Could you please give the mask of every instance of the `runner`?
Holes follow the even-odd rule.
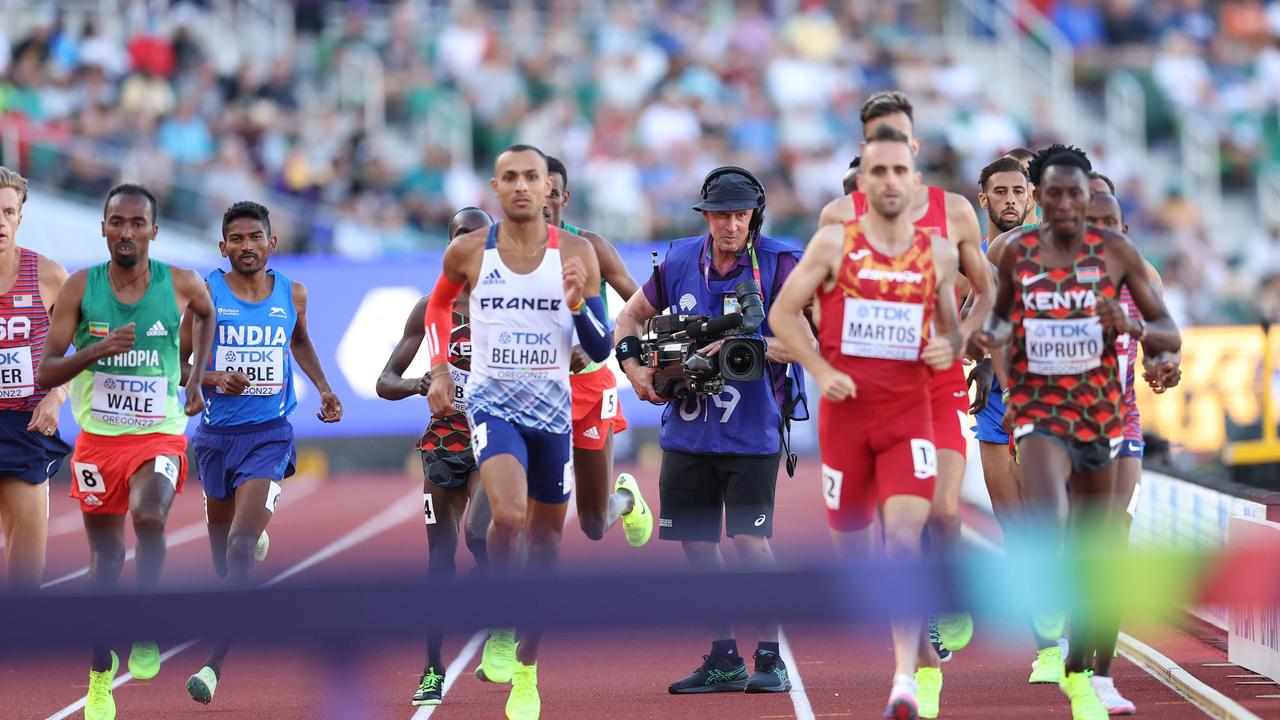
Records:
[[[101,229],[112,258],[108,262],[72,274],[57,297],[36,383],[49,388],[71,381],[73,409],[81,431],[74,446],[72,497],[79,499],[90,546],[90,580],[96,591],[114,591],[125,560],[124,515],[131,514],[136,537],[137,585],[142,592],[157,588],[166,550],[165,523],[174,495],[180,492],[187,473],[185,419],[203,411],[203,366],[193,368],[186,386],[185,409],[177,397],[182,366],[179,351],[179,323],[185,311],[194,315],[193,340],[195,356],[207,358],[213,340],[214,320],[210,297],[198,274],[149,259],[149,249],[158,232],[155,196],[142,185],[120,184],[108,192]],[[110,720],[116,713],[111,684],[118,667],[118,658],[108,645],[95,639],[85,711],[87,720]],[[130,672],[140,681],[154,677],[160,669],[159,649],[154,642],[134,642],[128,662]],[[78,351],[63,357],[72,341]]]
[[[856,155],[850,163],[847,171],[842,180],[842,186],[845,195],[849,195],[857,191],[857,180],[859,176],[861,157]]]
[[[1116,350],[1116,337],[1126,333],[1142,342],[1147,353],[1177,352],[1181,346],[1178,331],[1148,279],[1141,256],[1122,234],[1087,226],[1090,163],[1082,151],[1056,144],[1038,153],[1029,170],[1045,223],[1016,235],[1000,255],[997,305],[979,341],[989,350],[1013,341],[1009,404],[1022,470],[1022,507],[1016,541],[1007,544],[1012,552],[1027,553],[1038,547],[1053,550],[1067,537],[1076,551],[1113,553],[1118,540],[1111,510],[1115,488],[1115,459],[1122,441],[1121,391]],[[1075,607],[1071,615],[1069,652],[1060,686],[1070,699],[1074,718],[1091,720],[1108,716],[1085,672],[1101,628],[1088,607]],[[1146,322],[1132,322],[1116,299],[1125,285]]]
[[[39,365],[53,304],[68,275],[61,265],[40,254],[16,245],[28,188],[26,179],[8,168],[0,167],[0,288],[5,288],[0,294],[0,524],[4,532],[5,560],[5,583],[9,590],[37,591],[44,571],[49,509],[49,486],[47,482],[59,469],[71,447],[62,440],[57,429],[59,411],[68,394],[64,386],[49,390],[35,383],[35,368]]]
[[[957,252],[955,243],[912,223],[911,206],[919,184],[910,137],[887,124],[880,124],[864,144],[861,184],[867,194],[867,210],[856,222],[825,226],[813,237],[798,267],[784,286],[770,317],[771,328],[814,376],[821,390],[819,437],[823,466],[823,491],[837,548],[845,556],[866,553],[871,544],[870,526],[878,511],[882,520],[885,552],[891,559],[909,561],[920,557],[922,533],[930,514],[938,465],[931,436],[935,425],[930,414],[928,376],[952,367],[962,348],[954,287]],[[917,658],[933,654],[923,639],[919,617],[892,622],[895,673],[886,716],[900,719],[938,716],[942,674],[935,668],[917,668]],[[816,297],[825,320],[820,329],[818,350],[803,342],[802,311]]]
[[[233,587],[247,586],[254,559],[265,558],[267,525],[278,506],[283,480],[295,473],[296,453],[292,427],[287,419],[297,405],[293,382],[294,360],[320,394],[320,421],[330,423],[339,422],[344,408],[330,387],[307,329],[307,288],[266,265],[277,244],[267,208],[253,201],[236,202],[223,214],[220,253],[230,261],[231,271],[214,270],[204,278],[216,311],[216,334],[210,356],[192,355],[192,316],[184,316],[180,331],[180,354],[187,374],[193,361],[206,365],[202,380],[206,411],[192,441],[205,498],[206,517],[215,572]],[[229,643],[217,641],[203,667],[189,678],[185,687],[194,700],[207,705],[214,697]]]
[[[488,566],[485,537],[491,518],[473,455],[470,429],[467,423],[464,390],[471,364],[471,342],[468,315],[469,293],[464,290],[453,303],[453,323],[448,352],[449,371],[456,384],[455,412],[433,417],[415,447],[420,450],[424,474],[423,507],[429,552],[428,576],[451,579],[456,573],[455,559],[458,540],[466,511],[465,541],[475,560],[475,572],[484,574]],[[419,300],[408,315],[403,334],[389,358],[376,385],[377,394],[388,401],[427,395],[431,376],[410,379],[402,377],[418,352],[425,334],[425,315],[430,295]],[[441,704],[446,666],[443,655],[443,634],[435,630],[428,632],[426,664],[411,702],[416,706],[432,706]],[[492,218],[480,208],[468,207],[457,212],[450,221],[448,231],[450,240],[494,224]],[[491,639],[485,651],[514,659],[514,641],[507,648]],[[488,663],[502,662],[491,658]]]
[[[616,379],[611,369],[602,362],[592,362],[579,347],[575,347],[571,359],[574,428],[573,437],[577,508],[580,526],[589,539],[601,540],[609,528],[621,517],[627,542],[634,547],[642,547],[652,538],[653,516],[640,493],[638,484],[632,475],[624,473],[617,477],[612,494],[609,489],[612,476],[613,436],[627,427],[618,398]],[[604,283],[612,286],[621,298],[629,298],[639,289],[613,245],[597,234],[568,224],[561,219],[562,210],[570,201],[566,167],[557,158],[548,157],[547,161],[552,184],[552,189],[543,208],[543,216],[549,224],[588,240],[595,251],[602,272],[601,298],[607,312]]]
[[[933,374],[930,380],[930,399],[934,426],[933,438],[938,454],[938,474],[928,536],[935,552],[950,552],[960,547],[960,491],[963,480],[967,442],[963,432],[963,422],[969,411],[968,391],[963,365],[955,364],[947,370]],[[961,272],[972,289],[971,309],[961,323],[962,337],[967,341],[981,326],[995,298],[988,263],[982,253],[978,221],[971,204],[962,196],[931,186],[918,185],[905,213],[919,228],[932,228],[957,245]],[[869,137],[881,124],[893,127],[908,137],[913,154],[919,151],[919,140],[913,136],[913,107],[909,98],[900,91],[875,93],[863,103],[860,114],[864,131]],[[962,613],[939,616],[930,620],[929,630],[935,653],[941,658],[949,658],[950,651],[960,650],[971,641],[973,630],[972,617]],[[856,220],[867,211],[867,199],[863,193],[856,192],[832,201],[821,212],[820,225]],[[939,661],[927,655],[920,660],[927,666],[936,666]]]
[[[574,483],[570,436],[572,425],[569,357],[574,329],[586,354],[597,362],[607,357],[611,344],[599,293],[600,270],[590,242],[545,223],[541,210],[551,186],[544,153],[533,146],[513,145],[498,155],[491,184],[502,205],[504,222],[459,237],[445,252],[443,271],[426,310],[427,332],[432,358],[429,398],[434,415],[454,409],[455,385],[448,371],[447,352],[452,325],[451,304],[469,282],[473,357],[466,399],[476,457],[493,516],[487,539],[491,565],[497,573],[556,571],[566,506]],[[536,660],[541,631],[530,627],[520,632],[506,713],[511,720],[530,720],[540,716]],[[520,538],[524,535],[528,558],[521,560]]]

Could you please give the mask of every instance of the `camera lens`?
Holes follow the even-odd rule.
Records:
[[[738,375],[744,375],[750,370],[754,359],[751,354],[750,349],[744,346],[735,346],[725,359],[725,367],[731,373]]]

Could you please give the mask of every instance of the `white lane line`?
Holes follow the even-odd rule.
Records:
[[[172,549],[203,537],[207,537],[207,524],[202,520],[166,534],[166,549]],[[297,491],[282,495],[281,504],[290,505],[314,492],[319,484],[315,482],[309,482],[298,487]],[[80,569],[41,584],[41,589],[53,587],[87,575],[90,568],[86,565]],[[126,563],[135,558],[136,548],[127,551],[125,557]]]
[[[481,647],[487,636],[487,632],[482,630],[475,633],[462,648],[456,658],[448,664],[445,670],[445,681],[442,688],[442,698],[447,694],[457,678],[464,673],[471,660]],[[418,708],[410,720],[425,720],[431,717],[438,706],[423,706]]]
[[[789,694],[797,720],[815,720],[815,715],[809,699],[794,656],[782,627],[779,626],[779,654],[787,667],[792,686]]]
[[[268,581],[264,585],[271,585],[311,567],[326,559],[330,558],[416,515],[420,491],[415,490],[406,496],[399,498],[377,515],[297,564]],[[45,720],[62,720],[85,706],[86,697],[82,697],[74,703],[50,716]],[[193,639],[174,647],[161,656],[162,661],[167,659],[195,645],[197,641]],[[113,681],[113,689],[118,687],[133,679],[131,674],[127,673]],[[394,515],[400,518],[394,522],[389,522],[388,518]]]

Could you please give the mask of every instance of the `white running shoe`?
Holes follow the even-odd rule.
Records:
[[[1136,713],[1136,708],[1134,704],[1119,693],[1115,687],[1113,678],[1094,675],[1090,680],[1093,690],[1110,715],[1132,715]]]
[[[919,720],[918,708],[915,696],[917,689],[917,684],[914,677],[906,675],[895,675],[890,697],[883,717],[895,720]]]

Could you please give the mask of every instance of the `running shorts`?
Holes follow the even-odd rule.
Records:
[[[192,442],[204,494],[209,498],[223,500],[234,497],[235,489],[252,479],[263,478],[278,483],[296,472],[296,450],[292,425],[283,417],[263,423],[220,427],[202,424],[195,433]]]
[[[611,369],[605,365],[591,372],[571,375],[573,436],[573,448],[588,450],[603,450],[610,429],[615,434],[625,431],[627,426],[618,397],[616,379]]]
[[[28,430],[27,427],[31,420],[32,413],[19,411],[0,411],[0,478],[14,477],[31,484],[43,483],[58,472],[66,455],[71,452],[71,448],[56,431],[50,436]]]
[[[123,515],[129,511],[130,477],[147,464],[172,483],[176,493],[181,493],[187,472],[186,454],[188,443],[186,436],[156,433],[115,436],[103,436],[81,431],[76,440],[72,461],[73,479],[70,496],[80,501],[81,510],[86,514]],[[175,456],[179,459],[176,465],[165,456]]]
[[[722,516],[727,536],[746,535],[768,538],[772,535],[776,482],[781,453],[763,456],[689,453],[663,450],[659,481],[660,498],[659,537],[664,540],[719,542]]]
[[[514,455],[526,472],[528,498],[553,505],[567,502],[572,490],[574,477],[569,433],[553,433],[515,423],[487,412],[477,410],[469,413],[472,436],[472,444],[478,468],[493,457],[505,454]]]
[[[950,368],[935,375],[929,385],[930,401],[933,425],[932,430],[932,439],[937,450],[952,450],[965,457],[967,449],[967,444],[963,431],[963,418],[967,417],[970,401],[962,364],[956,362]]]

